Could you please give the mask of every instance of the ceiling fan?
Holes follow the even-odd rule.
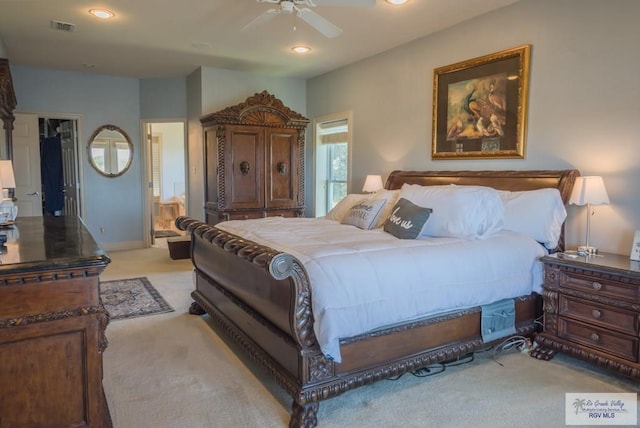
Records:
[[[301,19],[328,38],[333,38],[338,36],[342,33],[341,29],[311,9],[309,7],[326,6],[375,6],[375,0],[276,0],[255,0],[260,3],[270,3],[278,6],[267,10],[247,24],[242,30],[243,31],[264,23],[281,14],[291,15]]]

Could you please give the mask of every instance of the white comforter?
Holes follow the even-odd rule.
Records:
[[[429,238],[414,240],[400,240],[380,229],[364,230],[323,218],[273,218],[232,221],[216,224],[219,228],[294,256],[305,266],[312,286],[312,307],[315,321],[314,329],[323,353],[337,362],[341,361],[339,340],[367,332],[388,325],[442,312],[471,307],[541,291],[542,268],[537,259],[547,252],[542,246],[530,238],[515,232],[502,231],[487,239],[469,241],[453,238]]]

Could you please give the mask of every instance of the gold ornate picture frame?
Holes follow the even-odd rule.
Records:
[[[433,96],[433,122],[432,159],[447,159],[524,158],[529,78],[530,45],[525,45],[484,56],[434,69]]]

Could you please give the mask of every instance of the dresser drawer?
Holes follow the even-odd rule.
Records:
[[[638,336],[640,329],[640,314],[630,311],[609,306],[595,304],[589,301],[561,294],[559,297],[559,315],[565,316],[580,320],[605,328],[636,336]]]
[[[227,220],[239,220],[256,219],[264,217],[264,211],[248,211],[244,212],[240,211],[238,212],[227,212],[223,214]]]
[[[285,217],[289,218],[294,217],[301,217],[302,215],[302,210],[300,210],[296,209],[296,210],[289,209],[287,210],[269,210],[266,212],[266,216],[269,217]]]
[[[630,300],[636,302],[640,301],[640,287],[637,285],[620,282],[613,280],[594,277],[565,271],[567,278],[567,282],[563,283],[563,287],[570,287],[581,291],[590,293],[595,296],[600,295],[610,297],[619,300]]]
[[[614,355],[633,362],[639,362],[638,355],[640,338],[609,331],[590,325],[560,317],[558,324],[558,337],[599,350],[610,355]]]

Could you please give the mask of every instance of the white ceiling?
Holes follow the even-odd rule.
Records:
[[[273,5],[247,0],[0,0],[0,35],[11,64],[141,78],[186,76],[199,67],[206,66],[279,76],[309,78],[376,54],[509,4],[519,0],[410,0],[403,6],[393,6],[382,0],[375,0],[375,6],[352,6],[346,7],[318,6],[313,10],[342,29],[340,37],[328,39],[298,18],[295,31],[293,15],[280,15],[262,25],[241,31],[244,26]],[[108,21],[99,20],[89,15],[88,10],[96,7],[107,8],[115,13],[115,18]],[[75,24],[75,30],[69,33],[51,29],[51,20]],[[303,56],[294,54],[290,49],[294,44],[304,44],[313,48],[312,52]],[[337,3],[346,4],[363,0],[344,0]]]

